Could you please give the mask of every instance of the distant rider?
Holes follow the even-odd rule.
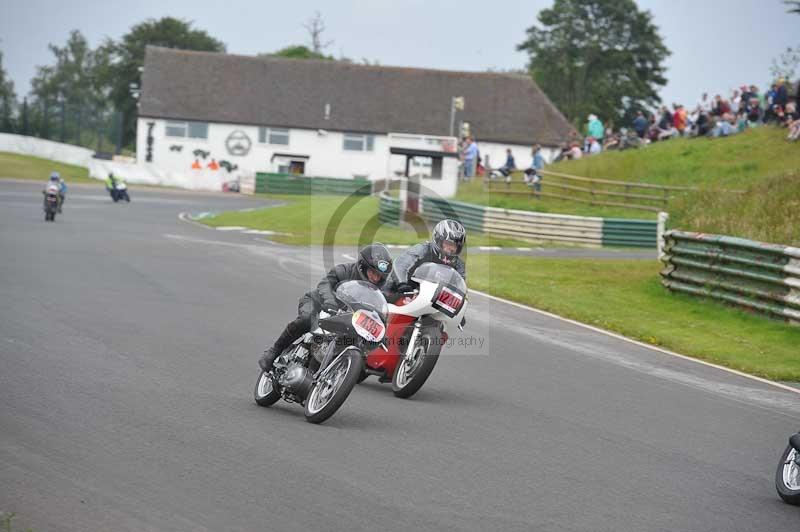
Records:
[[[106,180],[105,179],[105,184],[112,198],[112,199],[116,199],[117,194],[116,187],[117,181],[114,176],[110,171]]]
[[[49,178],[48,185],[55,184],[58,188],[58,212],[61,213],[62,211],[62,206],[66,198],[67,186],[63,179],[60,176],[59,172],[53,171]],[[46,193],[46,187],[44,192],[42,193]]]
[[[410,291],[413,287],[411,279],[415,270],[423,263],[431,262],[450,266],[456,270],[462,277],[466,278],[466,269],[464,261],[459,257],[466,243],[466,230],[461,222],[450,219],[445,219],[436,224],[431,235],[431,240],[415,245],[407,250],[395,260],[393,273],[383,290],[389,301],[395,301],[404,292]]]
[[[298,338],[310,331],[316,322],[319,313],[322,309],[330,314],[336,313],[339,307],[334,294],[338,285],[344,281],[357,280],[370,282],[380,289],[392,270],[392,260],[389,251],[383,244],[373,243],[360,249],[357,262],[336,265],[321,280],[315,289],[308,292],[299,299],[298,316],[287,325],[272,347],[267,350],[259,360],[259,366],[265,371],[269,371],[275,359]]]

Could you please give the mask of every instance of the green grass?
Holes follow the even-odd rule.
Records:
[[[661,286],[658,275],[659,263],[646,261],[583,259],[559,259],[481,255],[469,256],[468,266],[470,287],[622,334],[628,337],[731,368],[775,380],[800,381],[800,357],[797,352],[800,341],[800,327],[795,327],[711,301],[669,292]]]
[[[787,142],[785,138],[788,130],[774,127],[760,127],[747,130],[741,134],[725,138],[684,138],[654,143],[638,150],[613,151],[575,161],[564,161],[547,167],[552,171],[587,177],[680,186],[709,186],[732,189],[742,189],[752,184],[752,180],[778,175],[800,168],[800,144]]]
[[[58,171],[68,184],[73,183],[99,183],[99,181],[88,176],[88,169],[77,166],[60,163],[41,158],[4,152],[0,152],[0,178],[8,178],[46,181],[53,171]]]
[[[331,244],[347,246],[360,245],[375,241],[391,244],[414,244],[428,238],[427,228],[418,233],[409,226],[405,229],[383,225],[377,220],[378,206],[378,197],[359,197],[352,207],[337,215],[337,209],[348,207],[344,202],[350,197],[340,196],[308,196],[264,195],[263,197],[285,201],[285,205],[250,211],[228,211],[199,221],[211,226],[241,226],[290,234],[274,236],[275,241],[298,245],[326,245]],[[481,235],[472,232],[467,243],[472,246],[490,245],[499,246],[530,246],[530,243]]]
[[[547,167],[551,171],[586,177],[679,186],[697,186],[700,191],[683,195],[672,201],[667,209],[670,215],[669,227],[692,231],[719,233],[788,245],[800,245],[800,165],[800,143],[786,142],[786,129],[771,127],[759,127],[731,137],[714,139],[705,138],[677,139],[652,144],[638,150],[612,151],[574,161],[565,161]],[[550,198],[534,199],[483,192],[480,181],[460,185],[456,199],[499,207],[593,216],[654,219],[654,213],[626,208],[593,206]],[[745,194],[718,193],[718,189],[746,190]]]
[[[614,207],[594,206],[582,203],[549,198],[541,198],[537,199],[529,196],[507,195],[502,194],[494,189],[490,192],[484,190],[481,179],[473,179],[471,182],[460,183],[455,199],[464,202],[508,209],[528,210],[546,213],[586,216],[616,217],[646,219],[656,219],[656,213],[639,210]],[[518,181],[522,181],[521,172],[514,174],[513,178]],[[515,187],[517,191],[522,190]]]

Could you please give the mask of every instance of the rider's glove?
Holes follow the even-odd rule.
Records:
[[[407,283],[400,283],[397,287],[396,289],[397,293],[403,293],[410,292],[414,291],[415,288],[411,285]]]
[[[331,315],[334,315],[338,313],[338,307],[335,303],[327,302],[323,302],[322,305],[322,310]]]

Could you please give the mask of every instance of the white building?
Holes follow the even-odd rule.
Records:
[[[504,163],[506,147],[513,150],[519,168],[530,164],[531,144],[542,144],[546,153],[568,137],[570,126],[529,77],[494,73],[473,73],[358,65],[344,62],[252,57],[148,47],[143,71],[137,132],[137,163],[162,174],[181,175],[190,180],[225,181],[243,172],[286,172],[323,177],[383,179],[403,175],[421,179],[421,186],[447,198],[455,193],[457,169],[456,139],[449,136],[451,97],[464,96],[467,107],[456,114],[456,122],[468,121],[483,155],[489,155],[493,167]]]

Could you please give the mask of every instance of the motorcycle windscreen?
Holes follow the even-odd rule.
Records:
[[[466,296],[467,288],[465,280],[455,269],[449,266],[435,263],[424,263],[414,273],[412,279],[418,282],[425,281],[439,284],[434,294],[431,301],[433,307],[452,318],[461,310]]]
[[[377,312],[383,322],[387,322],[388,308],[388,304],[382,292],[374,285],[365,281],[346,281],[338,285],[335,295],[337,299],[353,311],[361,309],[371,310]]]

